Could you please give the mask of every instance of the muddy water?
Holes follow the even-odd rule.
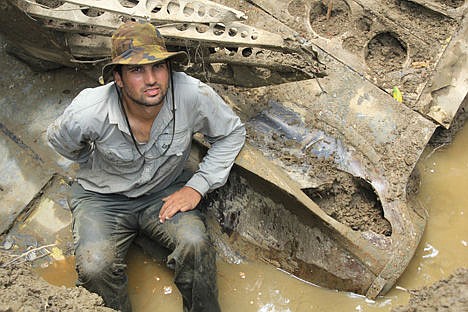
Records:
[[[452,145],[434,150],[428,149],[422,157],[419,167],[422,177],[422,182],[418,199],[426,208],[429,216],[425,234],[413,260],[395,288],[384,297],[374,301],[348,293],[337,292],[317,287],[299,280],[270,266],[259,263],[235,265],[218,262],[220,301],[224,311],[257,311],[262,312],[285,311],[389,311],[394,307],[407,302],[408,294],[404,289],[418,288],[450,275],[457,267],[467,266],[468,252],[467,210],[468,204],[466,193],[468,184],[468,127],[464,127],[456,137]],[[129,271],[130,295],[136,312],[163,310],[168,312],[181,311],[181,299],[175,286],[172,282],[172,272],[163,265],[148,258],[135,249],[130,252]],[[41,273],[44,278],[54,284],[72,286],[77,275],[73,272],[73,261],[70,259],[63,262],[58,262]]]

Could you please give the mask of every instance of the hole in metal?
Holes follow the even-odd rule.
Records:
[[[237,35],[238,33],[238,32],[237,28],[229,28],[228,35],[229,33],[229,36],[233,37]]]
[[[189,24],[183,23],[185,24],[179,24],[175,26],[177,30],[182,31],[184,31],[188,29],[189,28]]]
[[[198,9],[198,14],[201,18],[202,17],[206,14],[206,7],[204,6],[200,6]]]
[[[196,31],[199,33],[204,33],[208,31],[209,29],[209,25],[205,24],[198,24],[196,27]]]
[[[226,30],[226,27],[222,24],[216,24],[213,29],[214,35],[219,36],[223,34]]]
[[[244,48],[242,51],[242,56],[246,57],[250,57],[253,53],[252,48]]]
[[[175,14],[179,11],[180,7],[180,5],[178,1],[172,1],[168,3],[167,8],[167,13],[170,14]]]
[[[102,15],[103,13],[104,15],[104,11],[93,8],[88,8],[90,9],[83,9],[81,10],[83,14],[89,17],[97,17]]]
[[[208,13],[210,15],[208,16],[214,17],[218,16],[220,12],[216,9],[212,8],[211,8]]]
[[[135,7],[138,3],[138,1],[119,0],[119,3],[125,8],[131,8]]]
[[[188,17],[189,16],[191,16],[195,11],[194,6],[193,8],[193,4],[189,3],[187,3],[187,4],[183,9],[183,14]]]
[[[36,0],[36,3],[43,5],[50,8],[56,8],[60,7],[63,3],[63,1],[51,0]]]
[[[391,32],[384,32],[378,34],[371,39],[368,44],[365,58],[366,62],[371,69],[381,72],[391,72],[402,67],[407,57],[407,51],[406,44],[402,43],[398,38],[397,35]]]

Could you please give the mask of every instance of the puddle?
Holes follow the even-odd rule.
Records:
[[[468,199],[465,194],[468,184],[466,177],[468,173],[468,126],[457,135],[452,145],[434,152],[426,151],[419,166],[421,172],[422,184],[417,199],[427,208],[429,216],[426,230],[416,254],[406,271],[397,284],[386,296],[373,301],[357,295],[320,288],[297,279],[269,265],[258,263],[237,265],[218,262],[218,274],[220,301],[224,311],[264,312],[275,311],[388,311],[399,305],[406,304],[409,295],[402,289],[419,288],[449,276],[456,268],[465,266],[468,255],[468,239],[466,229],[467,220],[465,211],[468,206]],[[172,272],[163,264],[152,260],[144,255],[137,248],[130,251],[129,264],[129,291],[135,312],[151,311],[164,305],[166,312],[180,311],[182,303],[180,296],[172,280]],[[51,264],[48,268],[38,269],[39,274],[50,283],[57,285],[73,286],[77,274],[73,270],[73,257]]]
[[[75,266],[75,261],[74,257],[67,257],[62,260],[55,261],[51,263],[46,267],[36,268],[36,272],[44,279],[51,284],[60,286],[71,287],[75,286],[75,283],[77,278],[77,274],[74,268]]]

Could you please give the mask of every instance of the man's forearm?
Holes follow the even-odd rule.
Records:
[[[225,184],[226,181],[235,159],[245,143],[245,128],[240,122],[238,127],[232,131],[229,135],[222,138],[213,143],[211,147],[199,165],[199,169],[195,173],[193,177],[188,181],[186,185],[196,190],[203,195],[207,192],[215,189]]]

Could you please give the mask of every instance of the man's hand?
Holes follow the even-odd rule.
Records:
[[[185,186],[180,189],[172,194],[162,199],[164,202],[159,214],[159,218],[161,223],[170,218],[178,212],[180,211],[185,212],[194,209],[201,200],[201,195],[197,191],[190,187]]]

